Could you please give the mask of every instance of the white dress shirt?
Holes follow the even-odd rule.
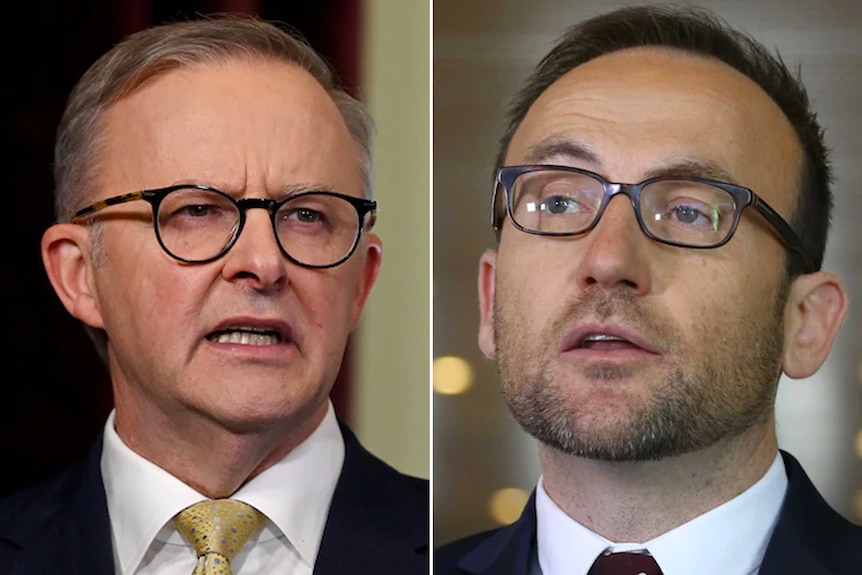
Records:
[[[598,555],[606,550],[613,552],[647,550],[655,559],[664,575],[757,575],[777,520],[788,483],[785,467],[779,453],[765,475],[755,484],[735,498],[708,512],[647,542],[612,542],[581,525],[564,513],[549,497],[540,477],[536,492],[537,534],[538,559],[543,575],[586,575]]]
[[[344,443],[331,403],[322,422],[310,436],[281,460],[242,486],[232,497],[245,502],[264,513],[268,519],[261,531],[246,544],[231,564],[235,575],[289,574],[311,575],[334,491],[344,460]],[[116,575],[190,575],[196,563],[196,553],[170,520],[184,507],[208,499],[164,470],[134,452],[123,443],[114,429],[114,412],[110,413],[105,426],[101,466],[111,526]]]

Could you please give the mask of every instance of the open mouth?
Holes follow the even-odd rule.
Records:
[[[231,327],[231,328],[215,331],[209,334],[206,338],[211,342],[223,344],[233,344],[259,346],[276,345],[284,342],[283,336],[276,330],[251,327]]]
[[[615,335],[600,333],[590,333],[581,339],[575,347],[579,349],[609,350],[638,348],[638,346],[627,339]]]

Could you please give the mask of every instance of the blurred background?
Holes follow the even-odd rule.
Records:
[[[288,24],[302,34],[330,63],[346,88],[369,106],[378,126],[375,143],[376,195],[379,205],[376,231],[384,242],[383,266],[358,330],[352,338],[333,395],[337,413],[351,424],[367,448],[403,472],[430,477],[429,416],[430,277],[429,237],[430,187],[430,0],[318,0],[314,2],[284,2],[280,0],[38,0],[13,3],[4,9],[3,60],[5,106],[0,107],[5,217],[0,298],[3,303],[2,398],[0,405],[0,495],[56,473],[83,452],[101,430],[112,404],[108,377],[81,325],[68,315],[51,288],[42,267],[39,244],[42,233],[53,221],[51,168],[55,130],[68,92],[87,67],[122,37],[148,25],[214,12],[252,13]]]
[[[493,164],[503,127],[503,109],[521,82],[569,24],[631,2],[611,0],[434,0],[433,71],[433,190],[434,198],[433,241],[433,425],[434,545],[476,531],[516,520],[539,474],[534,443],[514,422],[500,396],[495,363],[482,357],[477,345],[478,307],[476,284],[478,257],[495,242],[488,220]],[[778,50],[790,67],[801,65],[802,76],[833,153],[835,181],[835,215],[824,267],[842,276],[850,293],[850,315],[825,366],[809,380],[782,380],[777,400],[779,445],[796,455],[825,498],[840,512],[855,522],[862,522],[862,326],[859,321],[862,304],[862,204],[859,183],[862,178],[862,114],[862,3],[855,0],[704,0],[698,3],[716,11],[731,23]]]

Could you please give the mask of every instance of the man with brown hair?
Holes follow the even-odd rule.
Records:
[[[492,216],[499,244],[482,255],[479,268],[480,348],[498,362],[504,398],[519,424],[538,441],[541,477],[520,519],[512,525],[450,543],[435,552],[436,573],[583,575],[720,573],[724,575],[846,574],[862,572],[862,530],[828,507],[791,454],[778,450],[773,406],[780,376],[807,378],[821,367],[847,314],[847,294],[838,276],[821,270],[832,201],[826,148],[803,86],[778,57],[713,14],[700,9],[646,5],[609,12],[573,26],[537,66],[513,102],[498,158]]]

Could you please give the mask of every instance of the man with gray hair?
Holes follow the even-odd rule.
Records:
[[[56,223],[43,234],[42,255],[48,278],[67,311],[86,325],[109,369],[115,403],[102,434],[85,459],[53,480],[0,501],[0,570],[5,574],[69,573],[102,574],[428,573],[428,481],[403,475],[367,452],[334,412],[329,393],[380,266],[382,245],[372,232],[377,206],[372,196],[371,121],[361,104],[337,86],[325,62],[303,41],[271,23],[253,17],[219,16],[157,26],[131,35],[98,60],[75,85],[61,121],[55,149]]]
[[[824,363],[847,312],[847,294],[838,276],[821,270],[832,201],[826,147],[803,86],[777,56],[712,13],[692,7],[642,5],[605,13],[571,27],[540,62],[512,103],[496,166],[492,216],[498,246],[482,255],[479,266],[480,348],[497,361],[505,400],[518,423],[537,440],[541,476],[520,518],[512,525],[452,542],[435,551],[434,569],[438,574],[651,575],[719,574],[723,575],[862,574],[862,530],[828,507],[791,454],[778,450],[774,406],[779,377],[808,378]]]

